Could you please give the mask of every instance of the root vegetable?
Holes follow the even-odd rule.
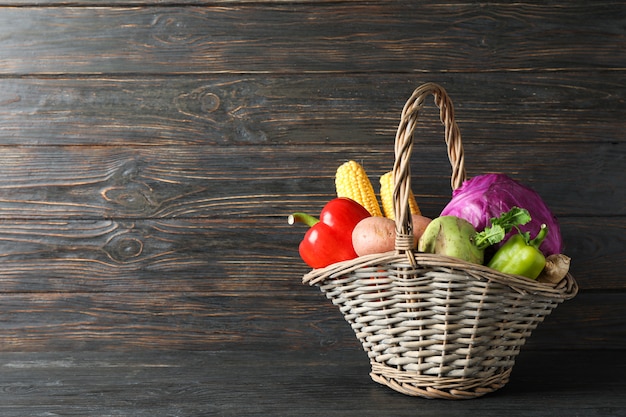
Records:
[[[364,219],[359,222],[354,229],[352,235],[352,242],[354,249],[358,256],[387,252],[393,250],[395,245],[395,222],[385,217],[377,216],[373,216]]]
[[[454,216],[441,216],[432,220],[419,240],[418,246],[418,250],[422,252],[432,253],[454,257],[473,263],[482,264],[484,257],[484,251],[476,246],[473,241],[476,234],[476,230],[472,224],[465,220]]]
[[[433,219],[420,215],[414,214],[412,217],[413,233],[415,236],[417,242],[421,237],[428,226]]]
[[[396,233],[395,222],[389,218],[377,216],[373,216],[361,220],[354,229],[352,235],[352,241],[354,249],[358,256],[362,256],[370,254],[382,253],[394,250]],[[431,221],[431,219],[420,215],[412,215],[413,228],[414,232],[414,244],[417,245],[417,241]]]
[[[569,270],[571,257],[561,254],[554,254],[547,257],[545,267],[538,277],[536,281],[547,283],[555,284],[561,281],[567,274]]]

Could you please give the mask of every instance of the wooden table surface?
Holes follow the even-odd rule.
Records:
[[[384,415],[457,416],[626,416],[626,326],[625,233],[626,5],[623,1],[437,2],[409,1],[229,1],[93,0],[43,1],[5,0],[0,6],[0,416],[379,416]],[[334,171],[345,159],[359,160],[374,180],[393,166],[393,141],[404,102],[419,84],[435,81],[446,88],[454,104],[466,154],[467,173],[504,172],[537,190],[557,215],[580,293],[560,306],[526,341],[506,388],[476,400],[453,402],[407,397],[370,380],[368,359],[341,314],[318,290],[301,284],[306,268],[296,250],[304,229],[287,225],[287,214],[297,211],[316,213],[334,194]],[[437,113],[431,104],[424,111],[411,162],[413,190],[425,215],[436,217],[450,197],[450,170]]]

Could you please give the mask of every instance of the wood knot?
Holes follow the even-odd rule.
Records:
[[[205,27],[205,22],[194,22],[191,20],[201,20],[198,16],[190,14],[172,13],[174,14],[162,14],[153,19],[152,26],[154,28],[153,37],[163,45],[176,44],[188,44],[196,42],[201,39],[204,35],[194,32],[194,28],[200,28]]]
[[[142,241],[137,237],[121,235],[115,236],[108,241],[104,249],[108,256],[115,261],[121,263],[126,263],[133,260],[142,254],[144,245]]]
[[[137,184],[129,184],[125,186],[111,186],[104,188],[101,192],[102,197],[107,201],[123,207],[130,211],[135,213],[146,214],[151,213],[157,205],[153,200],[150,191]]]
[[[259,143],[267,141],[267,136],[261,128],[261,124],[251,113],[263,105],[265,98],[257,96],[254,89],[246,83],[227,83],[211,86],[201,86],[191,91],[178,95],[174,100],[174,104],[178,111],[184,115],[204,120],[212,125],[212,127],[220,132],[220,136],[226,141],[254,143]]]
[[[207,114],[215,112],[219,109],[221,102],[218,95],[210,91],[208,91],[206,87],[201,87],[195,89],[188,93],[181,94],[175,98],[174,102],[177,109],[182,113],[191,116],[203,118],[207,118]]]

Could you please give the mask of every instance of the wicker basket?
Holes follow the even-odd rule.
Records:
[[[560,303],[575,296],[579,289],[570,273],[557,285],[544,284],[523,277],[504,274],[481,265],[468,263],[455,258],[417,252],[412,247],[411,218],[408,208],[408,196],[411,189],[409,163],[418,114],[428,96],[432,94],[439,109],[452,170],[451,185],[456,190],[465,179],[464,160],[460,134],[454,118],[453,106],[445,90],[437,84],[429,83],[417,88],[404,107],[396,138],[394,172],[395,183],[394,194],[396,229],[395,251],[361,257],[313,270],[303,277],[303,283],[318,286],[341,311],[370,358],[372,379],[404,394],[429,398],[466,399],[478,397],[503,387],[508,381],[516,357],[531,332]]]

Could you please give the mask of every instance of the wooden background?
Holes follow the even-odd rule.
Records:
[[[625,232],[626,5],[623,1],[439,2],[407,1],[238,2],[234,1],[38,1],[4,0],[0,8],[0,413],[7,416],[53,412],[69,415],[254,415],[261,410],[272,415],[314,415],[326,382],[336,389],[337,414],[379,415],[392,396],[399,413],[413,411],[416,404],[368,381],[367,360],[339,312],[316,290],[299,283],[307,269],[296,253],[304,229],[287,225],[286,216],[296,210],[316,213],[334,193],[334,169],[347,158],[361,161],[374,180],[393,165],[393,141],[402,106],[416,86],[431,81],[443,85],[451,96],[464,140],[468,176],[499,170],[538,190],[559,218],[573,273],[582,290],[577,298],[560,306],[523,347],[538,363],[555,365],[559,376],[582,358],[614,358],[603,366],[625,370],[626,330]],[[449,173],[441,126],[432,102],[423,115],[412,160],[413,188],[424,213],[434,218],[450,198]],[[260,379],[269,370],[283,369],[290,377],[268,391]],[[282,398],[286,387],[304,383],[318,374],[318,389]],[[590,405],[579,386],[568,386],[580,401],[563,396],[561,407]],[[597,404],[596,415],[617,415],[612,390],[604,391],[610,403]],[[520,415],[539,415],[546,409],[522,396]],[[537,367],[528,359],[520,379],[534,385]],[[581,380],[593,387],[599,367],[589,365]],[[248,410],[245,394],[268,400]],[[222,380],[206,380],[213,373],[233,383],[231,391]],[[623,376],[604,383],[625,388]],[[440,405],[431,405],[431,415],[441,415]],[[468,409],[486,415],[477,404]]]

